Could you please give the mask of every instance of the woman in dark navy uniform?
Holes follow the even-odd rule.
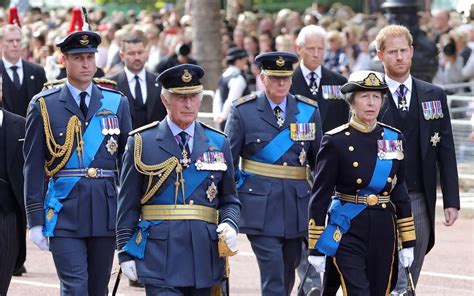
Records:
[[[405,183],[405,174],[403,145],[405,140],[399,131],[376,121],[383,101],[383,95],[388,89],[380,73],[368,71],[359,71],[351,74],[348,82],[341,89],[350,105],[353,114],[349,123],[330,131],[323,137],[321,147],[317,157],[316,172],[309,209],[309,261],[318,272],[325,272],[325,255],[332,257],[340,277],[344,295],[389,295],[391,288],[391,279],[396,279],[397,255],[406,267],[413,261],[413,247],[415,243],[414,225],[409,198]],[[397,230],[403,247],[401,251],[397,253]],[[329,217],[327,225],[324,224],[329,207]]]

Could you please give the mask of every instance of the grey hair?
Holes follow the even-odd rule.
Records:
[[[313,25],[308,25],[304,27],[303,27],[298,35],[297,39],[296,40],[296,44],[299,48],[305,45],[306,38],[308,35],[312,35],[321,36],[325,41],[326,39],[326,32],[321,26]]]
[[[166,100],[169,100],[171,98],[171,94],[172,94],[169,90],[162,87],[161,94],[162,95],[164,96]],[[203,92],[200,92],[199,95],[201,101],[203,97]]]

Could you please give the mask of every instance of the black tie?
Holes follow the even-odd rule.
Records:
[[[181,150],[184,150],[184,148],[187,152],[189,156],[190,154],[190,152],[187,139],[187,133],[184,131],[183,131],[179,133],[180,138],[180,142],[179,145]]]
[[[277,123],[280,128],[283,126],[284,120],[281,108],[278,106],[277,105],[274,109],[274,113],[277,120]]]
[[[16,89],[19,90],[21,87],[20,79],[18,74],[17,72],[18,66],[11,66],[10,69],[12,70],[13,74],[13,83]]]
[[[396,92],[396,93],[398,97],[398,108],[402,119],[406,119],[405,118],[408,112],[408,106],[406,98],[407,88],[402,84],[401,83],[399,87]]]
[[[85,117],[86,117],[88,112],[88,108],[85,101],[87,94],[87,92],[81,92],[80,95],[80,108],[84,116]]]
[[[143,98],[141,90],[141,86],[140,83],[139,78],[136,74],[135,76],[135,82],[136,80],[135,89],[135,98],[136,102],[140,105],[144,105]]]
[[[318,90],[317,82],[316,81],[315,72],[310,72],[310,83],[309,88],[310,86],[310,92],[313,94],[311,95],[316,95]]]

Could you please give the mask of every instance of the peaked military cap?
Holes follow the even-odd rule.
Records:
[[[69,54],[78,53],[94,53],[98,51],[97,48],[101,42],[101,38],[97,33],[89,31],[77,31],[79,32],[74,32],[63,38],[55,45],[60,48],[63,53],[71,53]]]
[[[255,62],[258,64],[262,71],[265,75],[274,76],[291,76],[293,73],[293,64],[298,61],[298,57],[294,54],[286,52],[270,52],[266,53],[262,53],[255,58]]]
[[[227,61],[233,61],[237,59],[243,58],[248,56],[247,51],[241,48],[236,47],[232,47],[227,51],[226,60]]]
[[[163,72],[157,77],[157,81],[162,85],[162,87],[172,93],[183,94],[190,94],[199,93],[203,91],[203,87],[200,81],[204,74],[204,70],[199,66],[191,64],[183,64],[170,68]]]
[[[357,71],[351,74],[350,75],[347,83],[344,84],[340,89],[343,94],[351,93],[357,91],[380,91],[384,93],[388,90],[388,86],[385,82],[381,73],[373,71],[367,71]]]

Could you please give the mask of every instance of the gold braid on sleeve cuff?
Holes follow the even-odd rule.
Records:
[[[413,215],[409,217],[400,219],[397,220],[397,227],[399,231],[401,240],[403,242],[411,241],[416,239],[414,221]]]
[[[317,226],[314,219],[310,219],[309,221],[308,228],[308,240],[309,244],[308,248],[311,249],[315,249],[315,246],[319,238],[323,232],[325,227],[323,226]]]

